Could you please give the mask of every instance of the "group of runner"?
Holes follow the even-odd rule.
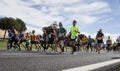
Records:
[[[32,32],[28,33],[26,33],[26,35],[22,32],[16,33],[14,28],[9,30],[8,31],[8,35],[9,37],[7,45],[7,50],[13,49],[12,48],[12,46],[15,50],[16,48],[20,50],[21,50],[21,46],[25,48],[25,50],[32,50],[33,46],[34,45],[35,45],[35,49],[39,50],[43,48],[43,51],[47,52],[48,50],[49,52],[49,48],[51,48],[51,52],[58,52],[62,53],[66,51],[67,51],[68,46],[69,47],[73,47],[71,49],[71,54],[75,54],[76,51],[84,50],[87,51],[92,50],[90,51],[95,51],[99,53],[100,53],[100,52],[105,46],[107,51],[110,51],[111,49],[116,50],[119,45],[120,47],[120,36],[117,40],[118,43],[116,44],[112,44],[112,41],[109,35],[108,38],[106,42],[106,45],[104,45],[103,38],[104,40],[104,35],[101,28],[96,34],[96,38],[93,40],[90,35],[88,37],[84,36],[81,39],[80,36],[80,31],[78,26],[77,28],[77,21],[75,20],[73,20],[73,25],[70,29],[69,35],[65,35],[67,34],[67,32],[62,23],[60,21],[59,26],[60,27],[56,29],[53,25],[50,25],[50,27],[49,31],[48,31],[44,29],[43,31],[43,35],[35,35],[35,31],[33,30]],[[21,42],[25,42],[25,44],[23,43]],[[60,50],[58,49],[59,47],[60,49]]]

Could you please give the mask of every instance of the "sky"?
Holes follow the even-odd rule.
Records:
[[[23,20],[26,24],[27,28],[27,31],[30,31],[35,30],[37,34],[42,34],[42,28],[50,25],[56,21],[57,23],[62,22],[63,26],[67,29],[67,32],[69,32],[71,25],[72,27],[72,22],[73,20],[77,20],[77,25],[79,28],[81,33],[83,33],[87,35],[92,35],[90,36],[95,37],[96,33],[99,29],[102,29],[106,37],[109,36],[111,36],[114,40],[119,36],[120,32],[119,30],[120,26],[119,22],[120,20],[120,0],[0,0],[0,18],[4,17],[8,17],[19,18]]]

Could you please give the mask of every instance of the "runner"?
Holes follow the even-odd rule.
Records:
[[[7,46],[7,50],[11,49],[12,47],[12,35],[13,35],[11,30],[9,28],[8,33],[8,39]]]
[[[24,36],[23,32],[21,32],[18,34],[19,40],[19,44],[18,42],[19,46],[20,50],[21,49],[20,47],[21,43],[22,45],[25,49],[25,45],[23,44],[24,40]]]
[[[68,34],[66,37],[65,35],[64,42],[64,43],[66,51],[67,53],[67,49],[69,46],[70,39]]]
[[[40,42],[41,44],[41,39],[43,39],[41,35],[37,35],[35,36],[36,40],[36,47],[37,45],[36,49],[39,51],[41,49]]]
[[[100,29],[97,33],[96,37],[98,45],[97,50],[98,54],[100,54],[100,50],[102,49],[102,46],[104,35],[102,31],[102,29]]]
[[[98,42],[97,44],[97,39],[95,39],[97,38],[93,39],[92,43],[92,47],[94,52],[97,52]]]
[[[89,34],[87,41],[87,51],[88,51],[90,47],[92,53],[93,50],[92,47],[92,39],[90,35]]]
[[[66,31],[61,22],[59,24],[58,35],[58,39],[61,51],[62,52],[64,52],[65,47],[64,43],[64,39],[66,34]]]
[[[70,54],[74,54],[75,51],[76,53],[76,48],[75,43],[76,45],[76,39],[78,36],[80,32],[79,33],[79,28],[76,26],[77,22],[76,20],[73,20],[73,25],[70,29],[71,42],[70,44],[71,44],[72,49],[72,53]]]
[[[86,51],[87,51],[87,37],[85,36],[82,37],[82,42],[83,50]]]
[[[12,27],[11,32],[12,30],[12,39],[11,44],[13,44],[14,51],[16,49],[21,50],[18,43],[19,41],[18,34],[15,28],[16,27]]]
[[[106,46],[107,44],[106,50],[109,52],[111,49],[112,41],[109,35],[108,38],[106,41]]]
[[[43,42],[41,43],[44,51],[46,51],[48,49],[47,46],[48,39],[48,35],[46,31],[47,30],[43,30]]]
[[[50,28],[48,36],[49,37],[48,46],[46,47],[49,47],[50,46],[52,50],[52,53],[55,52],[56,48],[55,50],[56,47],[54,46],[54,42],[56,35],[56,31],[53,26],[52,24],[50,27]]]
[[[117,51],[120,50],[120,35],[117,39],[117,45],[116,49]]]
[[[80,37],[80,34],[77,39],[76,45],[77,47],[77,51],[81,51],[81,47],[79,46],[82,46],[82,41]]]
[[[31,37],[30,39],[30,33],[26,33],[25,41],[26,40],[25,46],[25,50],[30,50],[30,41]]]
[[[117,41],[113,41],[115,42],[112,44],[112,48],[114,52],[115,51],[117,50]]]
[[[31,39],[31,45],[30,50],[32,50],[33,43],[36,47],[37,48],[38,48],[37,43],[37,38],[35,34],[35,30],[33,30],[31,36],[30,35]]]

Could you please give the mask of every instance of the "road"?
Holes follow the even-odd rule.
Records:
[[[70,52],[65,53],[61,54],[55,53],[47,53],[40,51],[28,51],[30,52],[26,51],[0,51],[0,71],[60,71],[71,68],[83,66],[92,64],[101,62],[111,60],[115,58],[116,57],[120,57],[120,53],[111,52],[107,53],[108,52],[103,52],[100,54],[95,53],[97,52],[85,52],[87,53],[81,52],[77,53],[77,55],[71,55]]]

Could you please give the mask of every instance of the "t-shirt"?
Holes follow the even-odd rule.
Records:
[[[12,40],[12,32],[10,32],[8,33],[9,39],[10,40]]]
[[[87,42],[87,38],[85,36],[84,38],[83,36],[82,41],[83,44]]]
[[[71,38],[73,37],[77,37],[78,35],[79,29],[77,26],[73,26],[70,28]],[[77,31],[78,31],[78,32],[74,32]]]
[[[108,44],[112,44],[112,40],[110,39],[109,39],[105,42]]]
[[[65,28],[62,27],[58,29],[58,37],[62,37],[62,39],[65,35],[65,31],[66,32]]]
[[[56,31],[54,29],[50,29],[49,32],[49,38],[54,38],[56,34]]]
[[[92,38],[88,38],[87,41],[87,43],[91,43],[92,42]]]
[[[31,41],[37,41],[37,39],[35,35],[33,34],[31,34]]]
[[[47,33],[43,33],[43,38],[45,42],[47,39]]]
[[[102,33],[98,33],[96,38],[98,39],[96,40],[103,40],[103,38],[101,38],[105,35]]]
[[[22,33],[19,34],[19,39],[24,39],[24,34]]]
[[[31,39],[29,35],[26,35],[26,39],[27,41]]]

